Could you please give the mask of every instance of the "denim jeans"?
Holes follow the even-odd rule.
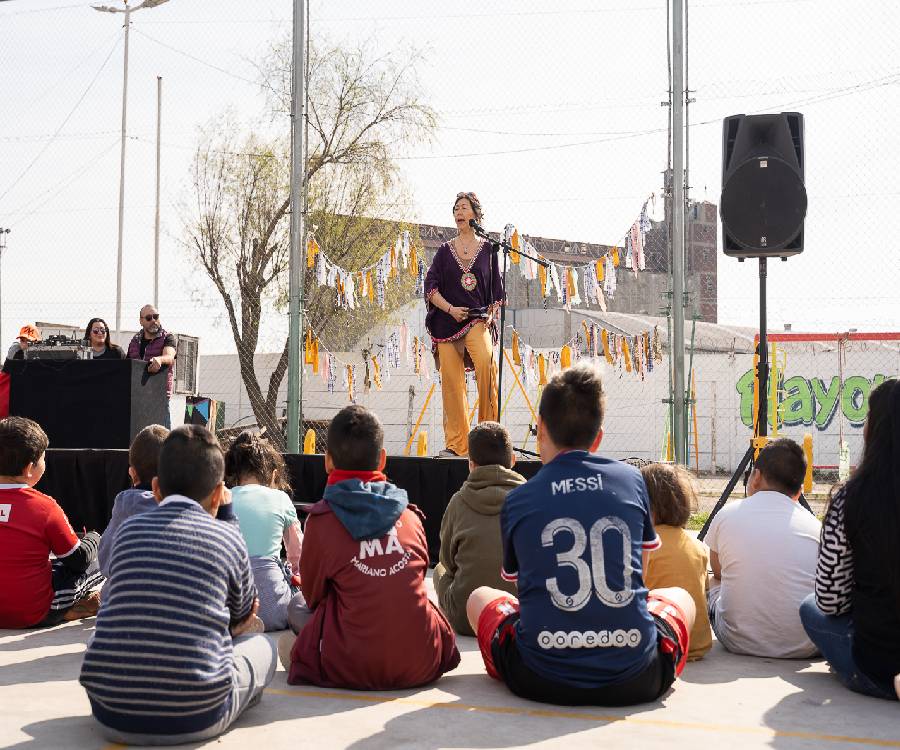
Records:
[[[234,668],[230,710],[219,722],[205,729],[195,732],[177,735],[132,733],[120,731],[106,726],[98,722],[101,734],[109,741],[131,745],[174,745],[211,739],[225,732],[244,710],[258,703],[265,688],[273,679],[277,664],[277,656],[274,644],[264,635],[245,635],[234,639],[233,644]]]
[[[898,695],[892,690],[888,691],[860,671],[852,655],[853,631],[852,617],[848,614],[834,616],[825,614],[817,606],[814,594],[810,594],[802,603],[800,609],[800,618],[810,640],[816,645],[838,678],[844,686],[858,693],[895,701]]]

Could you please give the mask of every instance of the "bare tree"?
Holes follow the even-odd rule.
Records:
[[[334,47],[310,49],[307,89],[309,93],[309,150],[306,174],[309,188],[309,225],[332,261],[352,270],[373,263],[404,226],[398,220],[406,208],[394,158],[399,147],[431,137],[435,124],[434,112],[422,102],[413,67],[420,57],[412,51],[398,62],[395,55],[377,57],[368,45],[352,50]],[[202,132],[192,168],[193,205],[184,220],[185,241],[222,298],[240,361],[241,376],[258,423],[284,448],[283,433],[278,412],[278,393],[288,366],[287,340],[265,387],[258,382],[255,360],[264,313],[285,309],[289,245],[290,173],[288,134],[269,141],[253,134],[235,136],[234,122],[226,116]],[[374,309],[361,317],[336,308],[333,289],[317,287],[308,271],[304,304],[312,326],[327,339],[330,332],[341,331],[344,342],[380,321],[381,311]],[[290,107],[290,42],[281,42],[260,65],[273,116]],[[389,309],[409,298],[413,285],[411,281],[390,293]]]

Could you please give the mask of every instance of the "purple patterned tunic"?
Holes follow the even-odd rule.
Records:
[[[472,308],[484,307],[496,302],[502,302],[505,297],[497,254],[491,252],[491,243],[484,241],[469,264],[464,263],[453,250],[450,242],[445,242],[439,248],[425,277],[425,299],[428,310],[424,323],[432,341],[432,353],[436,352],[438,343],[454,341],[464,337],[469,330],[479,320],[475,319],[459,323],[448,313],[431,304],[431,297],[437,290],[452,306]],[[470,288],[474,279],[474,288]]]

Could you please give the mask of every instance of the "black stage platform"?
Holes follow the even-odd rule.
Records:
[[[47,470],[37,488],[55,498],[66,513],[76,531],[83,529],[101,531],[107,526],[115,494],[129,486],[127,450],[49,449],[46,455]],[[468,462],[463,459],[443,459],[388,456],[385,472],[390,480],[407,491],[410,500],[426,514],[425,526],[432,565],[437,561],[441,518],[450,498],[460,487],[468,475]],[[326,483],[323,455],[285,455],[291,473],[294,504],[316,502],[320,499]],[[516,470],[528,479],[539,469],[540,463],[536,461],[523,461],[516,464]]]

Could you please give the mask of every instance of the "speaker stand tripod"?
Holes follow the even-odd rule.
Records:
[[[760,321],[758,347],[757,380],[758,408],[753,436],[748,448],[728,482],[723,492],[698,535],[698,539],[702,541],[708,532],[713,519],[727,501],[742,475],[745,489],[750,472],[759,453],[768,441],[768,386],[769,366],[768,362],[766,290],[767,272],[767,257],[759,257],[759,287]],[[801,492],[799,499],[799,504],[811,513],[813,512]]]

